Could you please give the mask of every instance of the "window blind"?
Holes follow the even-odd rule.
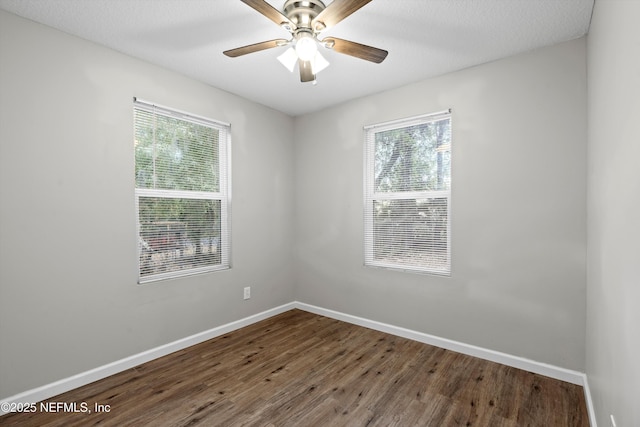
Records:
[[[229,197],[229,161],[230,125],[134,99],[135,192],[138,221],[138,235],[139,279],[140,283],[230,268]]]
[[[365,174],[364,181],[365,265],[444,275],[450,275],[451,267],[450,240],[451,144],[451,111],[438,113],[414,117],[365,127]]]

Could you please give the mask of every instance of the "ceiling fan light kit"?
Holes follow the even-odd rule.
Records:
[[[316,74],[329,66],[329,62],[318,51],[319,46],[344,54],[376,63],[380,63],[387,57],[387,51],[358,43],[332,37],[321,39],[317,38],[321,32],[332,27],[373,0],[335,0],[327,7],[321,0],[287,0],[284,4],[282,13],[263,0],[240,0],[292,34],[290,40],[279,39],[256,43],[223,52],[226,56],[235,57],[267,49],[289,45],[288,49],[276,58],[292,73],[297,63],[299,69],[301,82],[316,82]]]

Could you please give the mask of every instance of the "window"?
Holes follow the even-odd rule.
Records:
[[[139,283],[230,268],[229,218],[229,179],[228,166],[230,135],[230,126],[225,124],[134,99],[135,192],[138,221]]]
[[[450,201],[451,179],[451,124],[450,111],[365,127],[365,265],[398,269],[450,276]]]

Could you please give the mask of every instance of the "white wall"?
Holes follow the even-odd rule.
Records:
[[[584,370],[586,219],[586,42],[580,39],[407,86],[298,118],[295,123],[296,227],[296,299],[303,302],[575,370]],[[444,278],[363,267],[363,220],[362,215],[363,125],[447,109],[453,108],[452,277]]]
[[[610,414],[614,414],[618,426],[640,426],[640,409],[638,402],[640,395],[640,248],[640,24],[640,2],[623,0],[597,0],[588,39],[588,120],[589,157],[588,166],[588,262],[586,360],[586,369],[600,427],[610,425]]]
[[[293,197],[293,119],[281,113],[116,52],[0,11],[0,398],[7,397],[291,301],[293,297],[293,272],[291,264]],[[233,246],[231,271],[137,286],[136,227],[133,185],[132,100],[134,96],[232,124],[233,166]],[[252,285],[252,300],[242,301],[242,287]]]

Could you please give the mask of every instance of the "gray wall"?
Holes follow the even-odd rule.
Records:
[[[596,0],[591,29],[588,37],[589,147],[588,178],[588,273],[586,370],[600,427],[610,425],[609,415],[614,414],[618,426],[640,426],[640,408],[637,401],[640,396],[640,282],[640,25],[640,1]]]
[[[291,301],[293,297],[292,241],[293,187],[293,119],[281,113],[113,51],[0,11],[0,397],[7,397]],[[133,171],[133,96],[231,123],[233,152],[233,227],[232,270],[145,285],[137,285],[137,253]],[[242,286],[252,286],[252,300],[242,300]]]
[[[0,11],[0,368],[0,398],[12,395],[297,299],[304,302],[573,369],[584,370],[586,149],[586,95],[585,40],[578,40],[429,80],[295,119],[187,78]],[[233,147],[233,270],[141,286],[136,285],[135,207],[133,197],[132,96],[232,123]],[[450,279],[362,267],[362,125],[453,108],[454,137],[453,208],[453,274]],[[252,285],[252,300],[242,301],[242,286]]]
[[[586,219],[586,42],[581,39],[424,81],[298,118],[295,123],[296,227],[296,300],[575,370],[584,370]],[[446,278],[363,267],[363,177],[363,125],[447,109],[453,108],[452,239],[452,277]]]

